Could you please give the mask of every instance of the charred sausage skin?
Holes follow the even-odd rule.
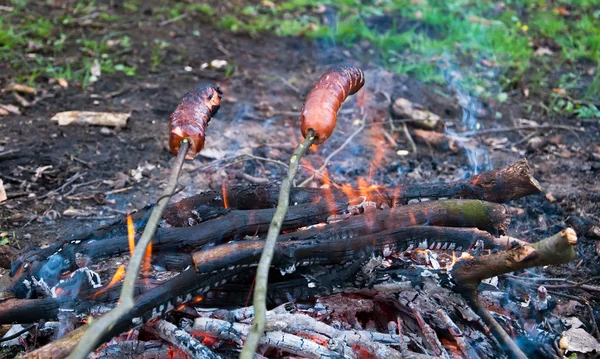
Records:
[[[199,87],[184,96],[174,112],[170,115],[170,131],[169,146],[171,151],[175,156],[178,153],[181,141],[186,138],[189,140],[190,148],[186,155],[186,159],[190,160],[195,158],[199,152],[203,149],[205,140],[205,132],[210,120],[217,112],[220,106],[222,92],[216,86],[208,85],[203,87]]]

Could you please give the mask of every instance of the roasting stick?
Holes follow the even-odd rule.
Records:
[[[107,333],[134,309],[135,305],[134,293],[135,285],[147,248],[153,237],[169,201],[176,191],[179,177],[184,161],[194,159],[204,146],[206,128],[212,116],[216,114],[220,106],[221,96],[221,91],[216,87],[210,85],[199,87],[185,95],[169,119],[170,132],[169,145],[171,152],[177,156],[172,169],[167,186],[151,213],[142,235],[136,246],[127,269],[119,301],[116,307],[94,322],[89,326],[80,342],[69,356],[69,359],[85,359],[100,343],[101,338]]]
[[[240,359],[252,359],[264,334],[266,323],[266,303],[268,280],[268,274],[274,254],[277,238],[280,233],[282,222],[288,211],[291,186],[299,167],[300,160],[313,143],[319,145],[323,143],[331,136],[336,124],[338,112],[346,98],[360,90],[364,84],[364,76],[361,68],[350,66],[336,66],[325,72],[315,84],[307,96],[301,114],[301,130],[305,140],[297,147],[291,158],[287,176],[282,181],[277,208],[269,228],[257,270],[253,302],[255,310],[255,317],[251,329],[241,353]]]
[[[305,139],[297,148],[291,157],[287,175],[282,182],[279,198],[278,205],[269,228],[260,260],[257,269],[253,301],[255,310],[255,318],[249,335],[240,356],[241,359],[248,358],[253,358],[257,348],[262,338],[266,323],[266,300],[269,268],[273,259],[277,237],[278,237],[280,232],[282,223],[287,213],[289,205],[290,189],[299,167],[300,160],[310,147],[315,141],[315,135],[313,130],[309,130]]]
[[[177,188],[179,175],[190,145],[189,140],[185,139],[181,143],[180,148],[172,169],[167,186],[152,212],[142,235],[136,246],[127,269],[119,301],[116,307],[102,317],[94,321],[90,324],[82,338],[68,358],[71,359],[84,359],[99,345],[100,338],[118,321],[120,317],[126,316],[135,306],[134,294],[135,284],[145,255],[146,249],[154,234],[170,199],[174,194]]]

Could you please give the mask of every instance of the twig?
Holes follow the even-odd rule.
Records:
[[[335,150],[325,159],[323,164],[318,170],[313,172],[313,175],[303,181],[298,187],[304,187],[314,179],[315,174],[319,174],[321,177],[325,177],[321,173],[325,168],[328,164],[330,160],[346,146],[351,142],[353,138],[365,128],[366,118],[364,115],[361,121],[361,125],[355,132],[350,135],[342,145]]]
[[[266,322],[266,300],[268,279],[268,275],[274,252],[277,238],[280,233],[281,226],[287,212],[289,204],[290,188],[299,167],[300,160],[314,142],[315,138],[314,131],[309,130],[305,139],[297,148],[290,159],[290,165],[288,169],[288,176],[283,179],[279,196],[278,205],[269,228],[264,247],[257,269],[256,280],[253,302],[255,310],[255,316],[251,330],[240,356],[241,359],[252,359],[263,335]]]
[[[232,161],[227,165],[231,165],[236,163],[245,161],[250,160],[255,160],[269,162],[273,163],[289,169],[289,165],[281,161],[258,156],[250,154],[235,155],[237,156],[228,157],[217,160],[210,164],[198,170],[203,171],[209,168],[217,166],[218,163],[224,161]],[[323,178],[327,177],[321,173],[317,170],[305,165],[299,164],[299,168],[300,167],[309,171],[313,172],[313,174]],[[341,186],[330,179],[329,178],[329,182],[337,188],[341,188]]]
[[[171,19],[166,20],[159,23],[158,25],[161,27],[169,24],[174,23],[185,18],[189,15],[188,13],[184,13]]]
[[[164,320],[159,320],[151,325],[150,331],[162,339],[170,343],[184,352],[191,358],[218,359],[221,357],[214,353],[200,342],[185,331],[171,323]]]
[[[0,343],[14,339],[18,337],[32,329],[37,325],[35,324],[32,325],[27,327],[26,327],[19,331],[11,335],[6,337],[0,338]]]
[[[512,358],[523,359],[527,359],[527,357],[513,340],[493,317],[490,312],[483,306],[475,289],[462,294],[471,306],[489,328],[500,343],[504,346],[505,350],[509,351]]]
[[[79,178],[84,176],[88,173],[86,172],[82,174],[78,172],[77,173],[68,179],[64,184],[57,188],[37,198],[39,200],[62,191],[69,185],[75,181]]]
[[[407,127],[406,123],[403,123],[403,131],[406,137],[410,144],[412,153],[415,155],[417,154],[417,147]]]
[[[507,128],[499,128],[480,130],[459,133],[459,135],[467,137],[472,136],[479,136],[492,133],[508,132],[524,130],[541,130],[556,129],[560,130],[582,132],[587,132],[580,128],[572,126],[564,125],[544,125],[534,126],[528,125],[530,126],[518,126]]]
[[[139,273],[145,254],[148,245],[152,239],[168,203],[176,189],[180,172],[184,162],[185,156],[189,148],[189,143],[187,139],[182,141],[177,157],[174,163],[168,183],[162,196],[158,201],[151,214],[147,224],[141,237],[137,244],[126,271],[118,306],[91,324],[77,346],[69,356],[69,359],[85,359],[89,353],[97,347],[102,336],[123,316],[127,315],[135,306],[134,295],[135,283]]]

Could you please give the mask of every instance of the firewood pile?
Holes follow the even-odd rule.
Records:
[[[321,188],[291,187],[292,169],[302,153],[290,161],[290,175],[281,187],[275,184],[230,186],[226,191],[203,192],[166,206],[175,188],[184,155],[190,160],[203,148],[205,127],[218,108],[218,89],[208,86],[211,106],[202,111],[202,128],[180,127],[195,98],[184,100],[171,134],[173,152],[182,160],[174,166],[171,192],[160,198],[158,204],[141,210],[107,226],[79,234],[53,246],[24,253],[12,261],[10,277],[1,288],[0,324],[9,328],[0,344],[9,351],[25,348],[27,358],[87,357],[89,351],[75,349],[88,344],[93,358],[237,358],[261,316],[257,295],[260,285],[256,269],[264,253],[268,253],[265,321],[251,358],[287,358],[548,358],[597,350],[586,337],[597,332],[592,315],[591,326],[574,317],[558,321],[556,295],[533,279],[525,269],[569,263],[577,258],[577,235],[568,227],[539,242],[505,236],[515,210],[503,203],[542,192],[525,159],[463,180],[446,183],[405,184],[392,188],[375,187],[359,188],[328,186]],[[414,135],[441,129],[439,120],[418,112],[422,128],[411,130]],[[325,141],[328,136],[307,125],[303,130],[308,145]],[[358,72],[351,72],[352,86],[333,105],[334,116],[347,95],[360,90]],[[393,106],[395,112],[414,115],[415,109],[400,101]],[[130,271],[138,252],[140,270]],[[282,212],[282,198],[289,199],[289,208]],[[274,232],[275,240],[271,252],[268,239]],[[321,131],[334,131],[329,122]],[[131,289],[132,301],[122,294]],[[322,83],[311,94],[328,87]]]

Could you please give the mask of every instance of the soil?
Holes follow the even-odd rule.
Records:
[[[134,44],[161,39],[167,40],[173,45],[157,72],[152,72],[150,54],[146,48],[134,49],[126,62],[137,65],[138,74],[134,77],[105,74],[84,90],[74,86],[63,88],[56,84],[40,83],[35,105],[22,109],[23,114],[0,117],[0,171],[9,199],[0,205],[0,228],[17,252],[61,241],[72,234],[110,222],[157,199],[168,175],[172,156],[167,147],[168,117],[184,94],[200,83],[212,83],[223,90],[223,105],[208,127],[206,150],[197,159],[186,164],[180,183],[186,187],[176,198],[245,181],[280,180],[285,169],[271,162],[223,160],[243,153],[287,162],[300,136],[298,112],[311,85],[329,65],[340,63],[360,64],[366,71],[367,87],[345,104],[335,132],[330,140],[310,153],[304,164],[316,168],[356,130],[361,106],[366,109],[366,128],[329,162],[328,171],[332,181],[356,186],[359,177],[371,184],[390,186],[404,182],[447,181],[465,177],[475,172],[498,167],[523,157],[528,159],[546,193],[509,203],[524,210],[510,228],[512,236],[535,241],[566,227],[567,217],[574,215],[600,222],[600,133],[598,122],[561,118],[546,119],[536,115],[526,119],[540,124],[575,126],[583,131],[543,130],[535,140],[521,140],[532,131],[491,132],[476,137],[478,154],[441,152],[419,144],[417,154],[399,155],[398,150],[411,150],[402,130],[393,134],[389,128],[389,98],[404,97],[445,118],[450,130],[457,132],[469,129],[458,99],[461,94],[451,87],[428,86],[410,78],[389,73],[373,62],[364,62],[369,49],[359,48],[345,49],[303,39],[229,33],[187,19],[182,22],[140,30],[127,24],[114,26],[132,38]],[[523,104],[531,99],[513,97],[497,107],[471,99],[467,106],[481,129],[515,127],[523,116]],[[56,113],[71,110],[129,112],[131,116],[125,129],[117,129],[75,125],[60,127],[49,119]],[[580,254],[583,262],[577,271],[574,264],[547,270],[549,276],[569,276],[575,280],[599,274],[598,259],[594,241],[583,239]],[[234,71],[201,67],[215,59],[228,60]],[[0,103],[17,105],[11,93],[1,93]],[[0,79],[0,88],[6,87],[13,79],[6,77]],[[310,171],[302,170],[298,182],[311,175]],[[317,178],[310,185],[321,186],[324,180]],[[192,32],[199,29],[202,37],[193,36]],[[0,73],[10,70],[0,64]]]

